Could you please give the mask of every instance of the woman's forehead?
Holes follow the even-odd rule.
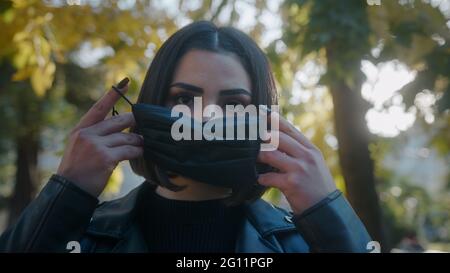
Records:
[[[251,86],[250,77],[238,59],[238,58],[230,54],[218,53],[201,50],[191,50],[182,57],[176,68],[172,82],[184,82],[198,86],[206,90],[211,89],[219,90],[221,89],[242,88],[251,91]]]

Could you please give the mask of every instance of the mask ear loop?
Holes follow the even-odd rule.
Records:
[[[122,93],[117,87],[113,85],[112,88],[115,92],[116,92],[129,104],[131,105],[129,106],[133,106],[133,103],[123,94]],[[112,116],[115,116],[119,114],[117,110],[116,110],[114,106],[113,105],[112,112]]]

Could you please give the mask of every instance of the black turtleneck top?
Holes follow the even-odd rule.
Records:
[[[150,190],[141,200],[139,216],[138,220],[147,243],[150,252],[206,253],[234,252],[237,234],[243,219],[243,211],[242,206],[227,206],[221,199],[202,201],[184,201],[167,199],[157,194],[154,190]]]

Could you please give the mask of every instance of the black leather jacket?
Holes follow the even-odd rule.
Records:
[[[68,242],[75,241],[81,248],[81,252],[146,252],[147,246],[134,216],[137,197],[140,191],[147,186],[145,182],[123,198],[98,204],[98,200],[82,190],[61,176],[53,175],[36,199],[24,211],[17,223],[4,232],[0,238],[0,252],[69,252]],[[259,199],[245,206],[246,215],[236,241],[235,252],[268,253],[301,252],[367,252],[367,243],[371,240],[365,228],[340,191],[335,191],[326,198],[300,215],[295,215]]]

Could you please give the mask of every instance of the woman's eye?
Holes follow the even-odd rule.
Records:
[[[193,103],[194,96],[186,94],[179,94],[181,95],[177,95],[174,100],[175,104],[183,104],[188,105],[192,103]]]
[[[246,105],[246,103],[239,101],[229,101],[224,104],[227,105],[236,106],[241,105],[245,107]]]

